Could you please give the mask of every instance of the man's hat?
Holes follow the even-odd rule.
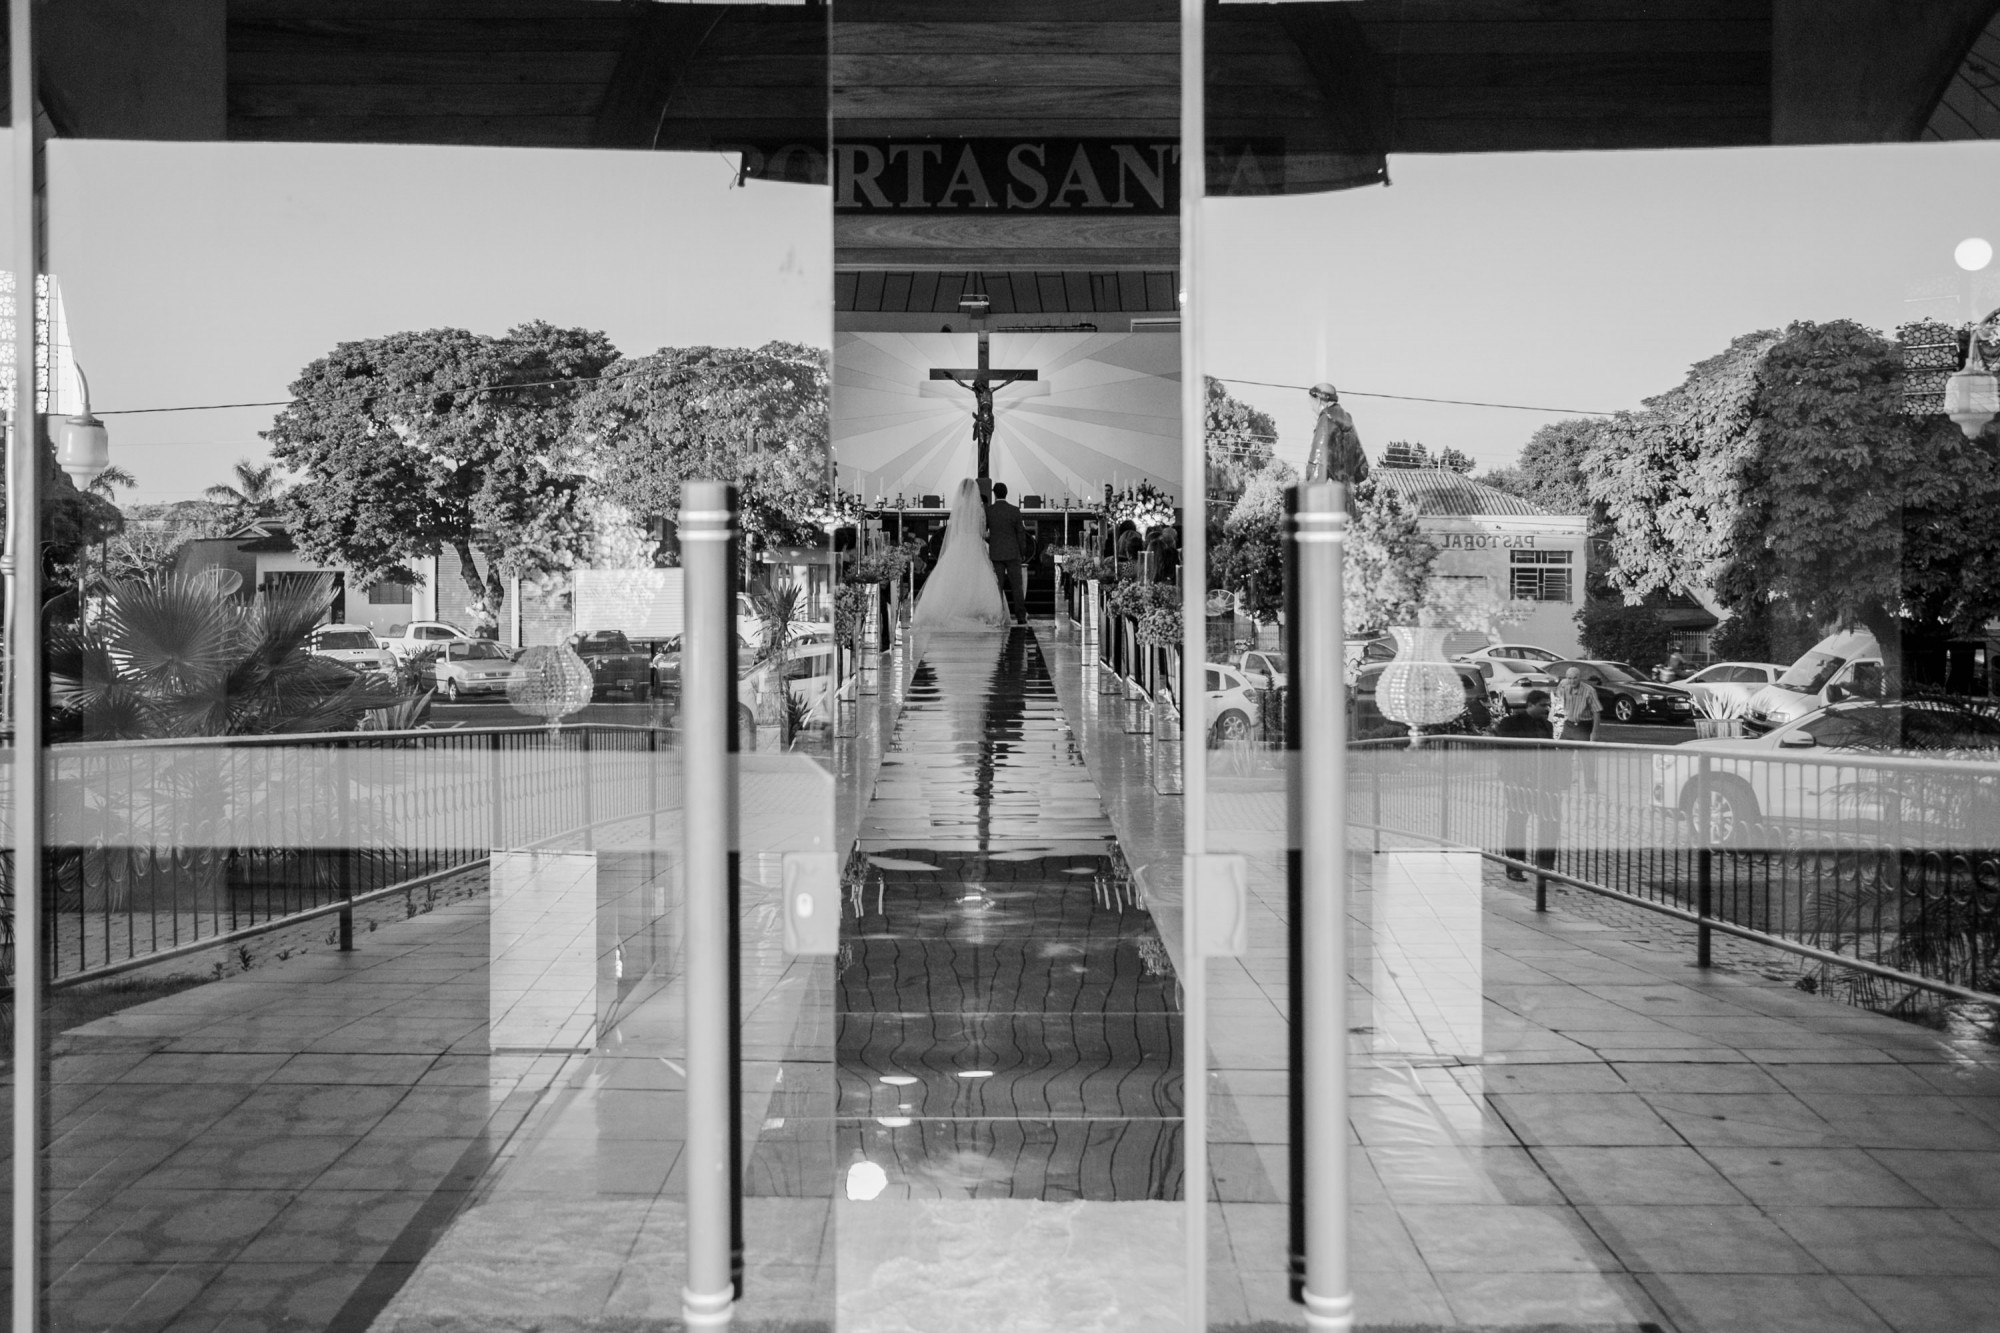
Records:
[[[1329,382],[1322,381],[1313,385],[1308,392],[1311,397],[1332,401],[1338,401],[1337,391],[1334,385]]]

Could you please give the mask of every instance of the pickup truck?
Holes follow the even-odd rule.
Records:
[[[572,642],[573,649],[589,668],[592,674],[594,695],[609,692],[625,692],[635,701],[645,701],[651,694],[651,659],[647,653],[633,648],[621,631],[599,630],[577,636]]]

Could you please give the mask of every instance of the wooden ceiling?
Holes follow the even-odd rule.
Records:
[[[649,0],[173,0],[63,0],[38,6],[46,109],[58,134],[93,137],[705,150],[743,143],[819,145],[834,136],[1132,136],[1178,138],[1178,0],[839,0],[833,5],[652,4]],[[1377,180],[1394,154],[1736,146],[1916,138],[2000,4],[1994,0],[1748,0],[1329,0],[1319,3],[1209,5],[1209,137],[1282,142],[1286,188],[1322,189]],[[926,254],[960,248],[948,266],[1054,266],[1171,268],[1176,239],[1172,218],[1130,219],[1095,236],[1060,219],[1013,219],[1007,236],[991,234],[996,218],[843,219],[842,258],[889,268],[924,266]],[[825,167],[807,154],[779,174],[814,179]]]

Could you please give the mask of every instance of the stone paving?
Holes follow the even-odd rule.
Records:
[[[1761,975],[1748,954],[1730,971],[1695,969],[1670,922],[1533,912],[1532,899],[1489,867],[1479,890],[1479,1053],[1399,1049],[1383,1033],[1425,1026],[1380,976],[1381,929],[1395,914],[1374,856],[1353,860],[1354,1003],[1358,1014],[1350,1124],[1355,1284],[1361,1326],[1592,1326],[1728,1333],[1740,1330],[1884,1330],[1943,1333],[2000,1325],[2000,1047],[1978,1034],[1944,1034],[1813,996]],[[1211,799],[1211,847],[1249,857],[1253,892],[1250,955],[1211,963],[1211,1323],[1303,1323],[1285,1295],[1287,1155],[1282,784],[1239,755],[1218,764]],[[1154,869],[1153,896],[1171,910],[1178,801],[1108,776],[1144,774],[1144,740],[1100,722],[1072,639],[1054,640],[1052,670],[1130,858]]]

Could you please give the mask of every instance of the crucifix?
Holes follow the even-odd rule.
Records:
[[[982,295],[968,295],[960,300],[959,306],[969,314],[977,334],[978,344],[977,366],[973,368],[932,368],[929,373],[930,380],[949,380],[972,392],[975,401],[974,436],[976,451],[976,478],[983,500],[991,502],[990,449],[994,425],[993,389],[1011,383],[1038,380],[1038,372],[1033,369],[993,369],[990,365],[989,333],[983,322],[991,303]]]

